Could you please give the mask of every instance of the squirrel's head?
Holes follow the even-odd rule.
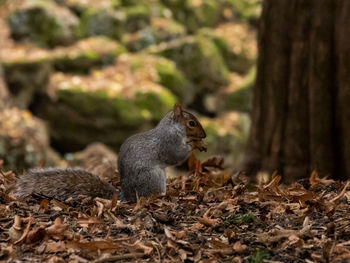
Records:
[[[197,141],[205,138],[206,134],[203,128],[197,118],[192,114],[182,109],[181,105],[180,105],[176,103],[174,106],[173,111],[173,115],[174,121],[180,123],[186,127],[186,134],[188,138],[194,141]]]

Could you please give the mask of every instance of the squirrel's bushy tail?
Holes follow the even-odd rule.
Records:
[[[107,199],[111,199],[117,191],[114,187],[105,181],[101,180],[98,176],[79,168],[58,169],[54,168],[46,168],[42,169],[30,169],[27,174],[20,177],[17,182],[14,192],[14,195],[18,198],[24,198],[32,194],[37,194],[46,198],[52,198],[63,201],[69,198],[69,197],[76,198],[80,195],[85,195],[93,197],[99,197]]]

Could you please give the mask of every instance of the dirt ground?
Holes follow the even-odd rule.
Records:
[[[340,182],[319,178],[315,171],[309,178],[291,185],[280,184],[281,177],[275,174],[268,183],[252,184],[241,174],[234,174],[222,168],[222,160],[217,157],[202,163],[193,156],[189,162],[190,174],[176,177],[168,182],[167,196],[139,200],[136,204],[118,202],[115,195],[114,200],[94,199],[82,196],[79,200],[68,200],[64,203],[54,200],[47,200],[35,196],[23,201],[15,200],[10,193],[17,176],[10,171],[1,171],[0,179],[0,261],[91,262],[291,262],[350,262],[350,182]]]

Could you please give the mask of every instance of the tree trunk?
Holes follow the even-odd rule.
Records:
[[[0,110],[5,108],[5,106],[9,105],[9,93],[6,85],[4,79],[3,69],[0,63]]]
[[[309,175],[312,170],[316,170],[322,175],[328,175],[338,179],[349,178],[350,174],[350,18],[350,0],[264,0],[262,16],[259,27],[259,47],[258,70],[254,94],[252,118],[252,125],[244,167],[257,169],[271,172],[275,170],[282,174],[285,181],[292,181]]]

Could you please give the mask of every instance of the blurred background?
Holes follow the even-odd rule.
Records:
[[[233,166],[242,160],[250,124],[252,85],[255,79],[257,50],[256,41],[256,29],[261,10],[261,0],[101,0],[97,1],[79,0],[1,0],[0,6],[0,159],[4,160],[5,168],[17,171],[36,166],[61,166],[79,157],[83,149],[85,154],[108,151],[104,145],[116,153],[123,141],[132,134],[154,127],[177,101],[198,115],[207,133],[208,152],[198,154],[201,159],[218,154],[225,157],[226,166]]]

